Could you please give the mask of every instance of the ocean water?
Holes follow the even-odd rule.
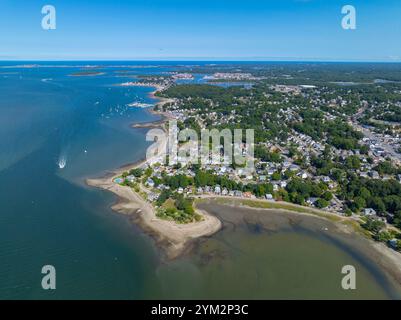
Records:
[[[116,199],[111,193],[87,187],[84,183],[85,177],[97,177],[111,169],[139,160],[143,156],[147,146],[144,130],[130,128],[131,123],[149,121],[157,118],[146,110],[126,107],[126,104],[137,101],[148,103],[154,102],[149,96],[151,88],[121,88],[116,84],[134,79],[135,75],[165,72],[175,69],[170,63],[131,63],[142,68],[127,68],[128,63],[109,63],[115,67],[99,68],[104,75],[86,77],[70,77],[71,73],[80,71],[79,66],[87,63],[47,63],[47,67],[35,68],[5,67],[22,63],[2,62],[0,68],[0,299],[125,299],[166,298],[280,298],[303,297],[307,298],[350,297],[333,287],[334,279],[325,284],[324,277],[310,290],[311,278],[304,277],[311,272],[332,266],[328,274],[337,281],[338,275],[331,275],[339,264],[349,262],[357,264],[362,270],[362,288],[358,297],[389,298],[393,297],[380,277],[375,276],[375,270],[361,262],[349,252],[310,234],[297,230],[272,234],[255,232],[242,226],[235,229],[226,228],[216,235],[199,243],[191,254],[171,262],[161,261],[159,252],[150,238],[128,222],[126,218],[112,212],[110,207]],[[57,273],[57,290],[47,292],[41,288],[41,268],[45,265],[54,265]],[[129,70],[127,74],[115,73],[119,70]],[[298,272],[292,270],[296,263]],[[300,248],[295,243],[304,243]],[[60,163],[66,165],[61,170]]]
[[[151,241],[123,218],[111,212],[109,207],[115,200],[111,194],[84,186],[84,177],[95,177],[107,170],[135,161],[142,157],[147,144],[144,133],[129,127],[131,123],[151,120],[155,117],[141,109],[127,108],[126,104],[135,101],[153,102],[148,96],[151,88],[122,88],[113,85],[127,80],[123,78],[117,78],[111,70],[106,75],[97,77],[70,77],[79,68],[60,68],[4,69],[0,70],[0,204],[0,298],[26,298],[30,299],[53,298],[141,298],[148,267],[157,263],[157,253]],[[57,273],[57,290],[50,292],[41,289],[41,267],[48,264],[55,265]],[[65,168],[61,170],[58,165],[61,158],[65,163]]]

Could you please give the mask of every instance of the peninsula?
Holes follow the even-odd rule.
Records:
[[[166,121],[174,118],[180,128],[191,128],[197,131],[212,128],[234,128],[240,125],[245,128],[255,128],[255,151],[256,171],[251,175],[241,174],[235,167],[222,164],[184,165],[170,165],[160,158],[152,159],[114,171],[112,175],[99,179],[88,179],[87,184],[111,191],[120,197],[113,209],[128,216],[154,238],[165,249],[169,258],[174,258],[185,252],[194,239],[211,235],[220,230],[222,223],[218,218],[198,208],[203,201],[216,201],[281,213],[290,211],[299,215],[313,216],[334,222],[344,234],[354,233],[367,238],[373,250],[399,267],[400,258],[401,238],[398,207],[401,203],[401,191],[398,156],[391,146],[384,150],[373,143],[381,135],[376,132],[359,130],[368,111],[364,93],[358,90],[361,107],[357,109],[351,101],[354,97],[340,86],[328,85],[330,78],[324,84],[309,80],[309,84],[304,84],[306,79],[296,80],[303,84],[269,84],[270,80],[260,72],[251,77],[255,84],[251,87],[223,87],[200,84],[174,84],[175,79],[153,77],[142,83],[123,83],[122,86],[153,86],[157,88],[151,95],[160,99],[151,112],[163,117],[154,123],[134,124],[135,128],[159,128],[166,131]],[[401,268],[391,267],[392,275],[400,281]],[[166,141],[161,141],[161,148],[166,149]],[[245,77],[250,78],[250,70],[246,70]],[[232,77],[242,77],[237,71]],[[223,74],[230,79],[228,71]],[[304,76],[310,80],[311,73]],[[338,98],[329,100],[332,95]]]

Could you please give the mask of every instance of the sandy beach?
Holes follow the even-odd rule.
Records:
[[[153,238],[160,247],[164,249],[168,259],[172,259],[177,257],[185,251],[191,243],[192,240],[200,237],[209,236],[220,230],[221,226],[220,220],[204,211],[198,210],[196,211],[202,215],[203,221],[186,224],[178,224],[172,221],[163,220],[158,218],[152,205],[144,200],[143,198],[128,187],[121,186],[113,182],[114,178],[120,175],[123,170],[119,169],[115,175],[98,179],[89,179],[86,181],[88,185],[110,191],[118,196],[118,202],[111,208],[117,212],[129,216],[130,220],[138,225],[148,234]],[[143,165],[143,163],[136,166]]]
[[[114,179],[120,176],[123,172],[134,168],[145,167],[152,159],[147,160],[142,160],[134,164],[124,166],[101,178],[86,180],[87,185],[110,191],[118,196],[118,202],[111,208],[117,212],[129,216],[130,220],[138,225],[148,234],[155,239],[156,243],[164,250],[168,259],[172,259],[177,257],[184,252],[190,245],[192,240],[201,237],[209,236],[220,230],[221,226],[220,220],[204,211],[196,210],[202,217],[202,221],[185,224],[178,224],[172,221],[162,220],[157,217],[154,207],[133,190],[128,187],[121,186],[115,183]],[[152,111],[150,112],[160,115],[164,118],[155,122],[132,125],[136,128],[159,128],[164,129],[164,123],[169,117],[162,112]],[[157,90],[151,93],[152,97],[161,101],[157,103],[157,107],[175,100],[155,97]],[[166,148],[166,140],[161,141],[161,149]]]

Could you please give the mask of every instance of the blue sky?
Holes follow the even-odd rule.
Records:
[[[257,60],[401,61],[401,0],[237,0],[94,0],[0,0],[0,60],[26,59],[43,60],[121,60],[150,59]],[[41,27],[41,7],[47,4],[55,5],[57,15],[57,29],[44,31]],[[347,4],[354,5],[357,11],[357,30],[343,30],[341,26],[341,7]]]

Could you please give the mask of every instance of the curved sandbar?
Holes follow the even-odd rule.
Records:
[[[120,172],[112,176],[98,179],[90,179],[86,180],[88,185],[110,191],[117,195],[119,200],[116,204],[112,206],[112,209],[122,214],[129,216],[131,220],[141,226],[144,231],[153,237],[160,246],[165,249],[166,254],[169,259],[173,259],[183,253],[193,239],[211,235],[218,231],[221,227],[221,223],[219,219],[203,211],[198,210],[198,213],[202,215],[202,221],[185,224],[178,224],[174,222],[160,219],[156,216],[156,212],[153,206],[130,188],[116,184],[113,180],[121,174]]]

